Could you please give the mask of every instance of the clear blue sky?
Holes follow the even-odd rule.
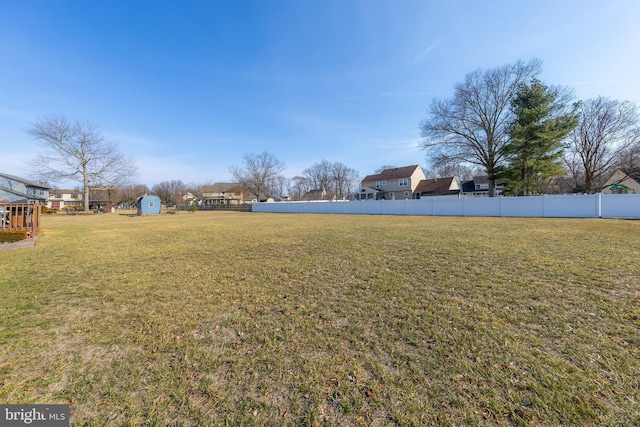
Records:
[[[196,183],[230,181],[229,165],[242,165],[242,154],[269,151],[286,164],[284,175],[291,178],[321,159],[343,163],[365,176],[382,165],[424,164],[419,127],[433,98],[451,97],[453,85],[471,71],[534,58],[543,60],[543,82],[573,86],[578,100],[599,96],[640,101],[640,1],[594,0],[512,1],[314,0],[142,1],[116,0],[66,1],[0,0],[0,172],[29,177],[25,162],[36,155],[40,147],[24,132],[31,122],[50,113],[97,124],[106,138],[118,143],[121,151],[134,158],[139,170],[138,182],[150,185],[173,179]]]

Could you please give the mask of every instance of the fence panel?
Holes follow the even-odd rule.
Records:
[[[640,195],[636,194],[622,194],[618,195],[608,194],[602,194],[602,203],[601,216],[604,218],[640,218]]]
[[[541,196],[544,204],[543,209],[545,217],[563,217],[594,218],[599,217],[599,210],[598,208],[600,195],[596,194],[590,195],[563,195]]]

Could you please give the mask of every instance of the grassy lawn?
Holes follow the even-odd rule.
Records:
[[[640,221],[609,220],[420,217],[199,212],[151,217],[132,217],[118,214],[87,216],[46,216],[37,247],[0,252],[0,403],[69,403],[74,425],[483,425],[640,425]]]

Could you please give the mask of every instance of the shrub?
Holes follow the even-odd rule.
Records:
[[[191,204],[188,208],[189,209],[187,209],[189,213],[193,213],[197,211],[198,209],[196,205],[195,204]]]
[[[21,231],[0,231],[0,243],[15,242],[23,240],[28,238],[27,232],[23,230]]]
[[[58,212],[58,209],[52,208],[50,208],[46,206],[42,206],[42,213],[49,214],[53,214]]]

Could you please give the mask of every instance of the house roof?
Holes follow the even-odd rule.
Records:
[[[640,183],[640,167],[635,167],[633,168],[620,168],[619,170],[623,173],[629,178],[632,179],[637,182]]]
[[[479,184],[488,184],[489,182],[488,177],[487,175],[484,175],[480,176],[474,176],[473,179],[474,184],[478,185]]]
[[[364,178],[362,182],[378,181],[398,179],[410,178],[411,176],[420,165],[412,165],[403,167],[386,169],[378,174],[369,175]]]
[[[335,197],[335,192],[331,190],[317,189],[313,189],[304,193],[302,197],[303,200],[322,200],[331,199]]]
[[[3,173],[0,172],[0,177],[4,177],[14,181],[17,181],[23,183],[28,186],[33,187],[35,187],[45,189],[49,189],[52,187],[47,186],[31,181],[15,176]]]
[[[452,190],[451,187],[455,180],[455,177],[447,177],[443,178],[433,178],[420,181],[413,193],[421,194],[422,195],[427,194],[436,195],[451,194],[455,194],[459,192],[459,190]]]

